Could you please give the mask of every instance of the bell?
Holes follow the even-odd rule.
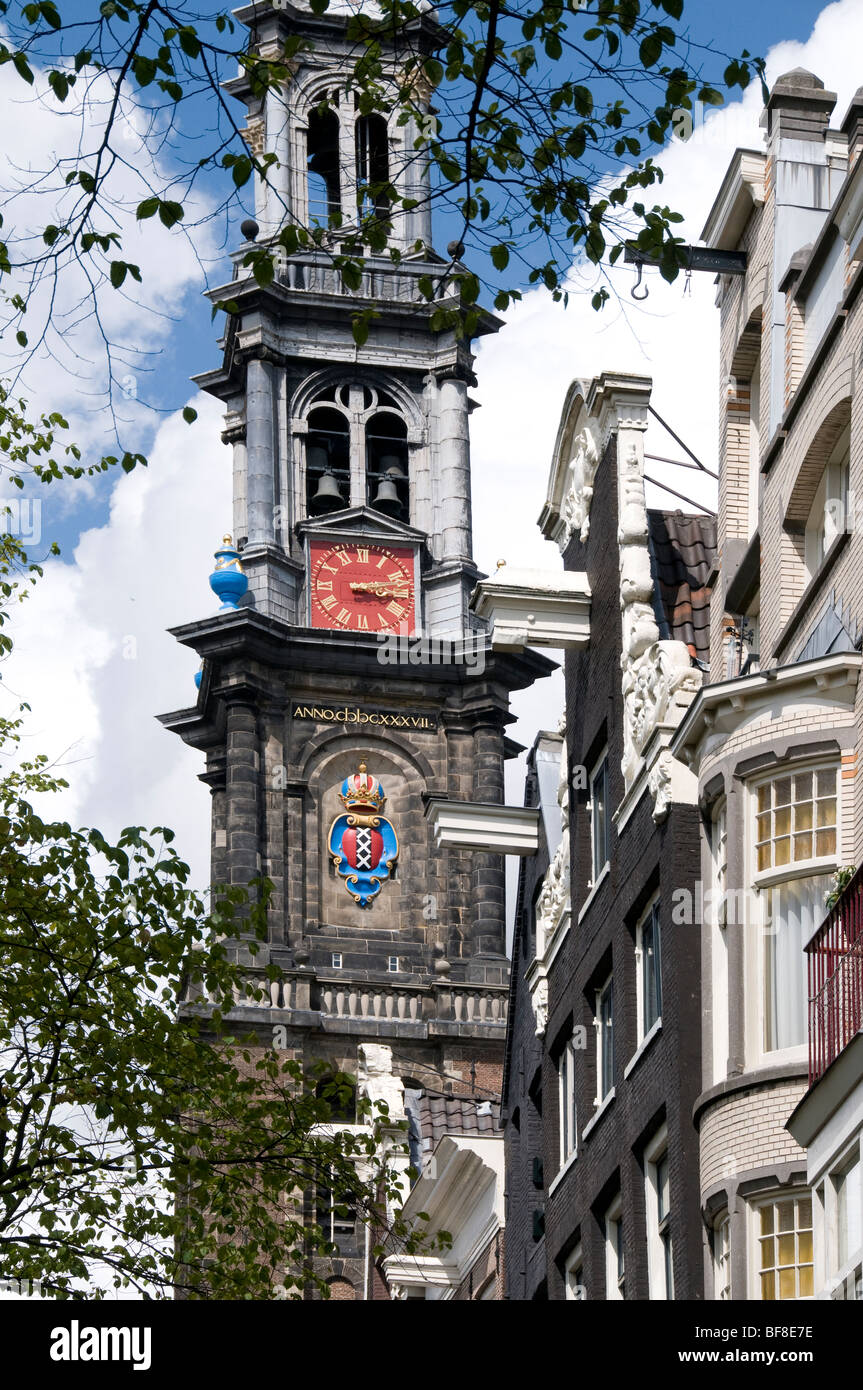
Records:
[[[332,472],[327,468],[320,477],[317,489],[310,501],[310,509],[314,515],[341,509],[345,505],[336,480]]]
[[[380,472],[394,478],[403,478],[406,476],[401,465],[401,458],[397,455],[389,454],[381,456],[380,465]]]
[[[382,478],[372,505],[377,509],[389,514],[396,515],[401,511],[402,507],[396,484],[391,473]]]

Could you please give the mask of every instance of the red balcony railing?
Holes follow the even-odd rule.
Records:
[[[807,946],[809,1010],[809,1085],[814,1085],[863,1025],[863,865],[846,886],[841,896]]]

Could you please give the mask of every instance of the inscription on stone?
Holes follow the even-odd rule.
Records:
[[[307,719],[325,722],[336,722],[348,725],[384,727],[417,731],[437,732],[437,719],[435,715],[418,710],[397,711],[365,708],[358,706],[340,706],[294,703],[291,716],[295,719]]]

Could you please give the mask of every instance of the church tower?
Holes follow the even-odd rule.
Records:
[[[386,1071],[388,1095],[427,1092],[491,1098],[499,1093],[507,994],[504,864],[500,854],[441,844],[427,813],[431,803],[503,804],[505,759],[519,750],[506,736],[510,695],[553,669],[541,655],[493,651],[485,625],[469,605],[479,574],[472,557],[469,434],[473,358],[467,341],[437,328],[417,283],[450,265],[432,247],[427,163],[414,149],[418,126],[363,114],[346,80],[356,54],[347,26],[356,6],[334,3],[323,16],[286,0],[278,8],[260,4],[238,11],[259,53],[276,58],[292,34],[307,37],[284,91],[260,96],[244,73],[227,85],[247,108],[245,137],[253,151],[277,156],[267,184],[257,182],[255,221],[242,224],[248,241],[233,254],[233,280],[212,292],[213,301],[231,301],[220,366],[196,380],[226,406],[223,439],[233,449],[233,539],[221,561],[244,572],[249,586],[239,603],[172,632],[203,659],[197,705],[162,717],[163,724],[206,755],[205,781],[212,793],[212,883],[244,885],[261,873],[274,883],[267,949],[249,962],[251,975],[271,961],[284,971],[284,982],[266,990],[266,1003],[238,1005],[233,1022],[268,1047],[279,1027],[294,1057],[349,1072],[370,1096]],[[395,220],[394,243],[403,255],[368,256],[358,289],[347,290],[331,260],[369,182],[387,181],[417,205]],[[273,283],[259,286],[244,261],[291,223],[325,226],[335,208],[343,228],[324,232],[321,247],[281,256]],[[360,1298],[364,1278],[358,1232],[333,1231],[343,1256],[333,1276]],[[439,31],[429,10],[409,34],[410,51],[433,51]],[[351,327],[358,310],[375,305],[366,342],[357,347]],[[394,80],[407,51],[391,45],[381,53],[385,72]],[[486,314],[480,331],[495,332],[500,322]]]

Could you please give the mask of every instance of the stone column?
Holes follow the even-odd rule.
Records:
[[[254,705],[247,699],[229,700],[227,711],[227,744],[226,827],[227,833],[226,876],[230,885],[246,886],[260,871],[260,759],[258,747],[257,717]]]
[[[211,886],[224,884],[226,880],[226,860],[227,838],[226,834],[227,816],[227,801],[225,788],[213,786],[211,790],[211,867],[210,876]]]
[[[274,435],[273,370],[270,364],[253,357],[247,362],[246,390],[247,511],[248,546],[265,545],[274,542],[274,512],[275,500],[274,473],[277,450]]]
[[[479,853],[472,856],[472,920],[469,930],[469,955],[503,955],[505,946],[505,873],[503,856],[491,853]],[[498,725],[490,721],[474,728],[474,800],[481,803],[504,804],[504,778],[502,732]]]
[[[471,513],[470,468],[467,382],[454,377],[448,377],[438,383],[438,441],[441,548],[440,559],[471,559]]]

